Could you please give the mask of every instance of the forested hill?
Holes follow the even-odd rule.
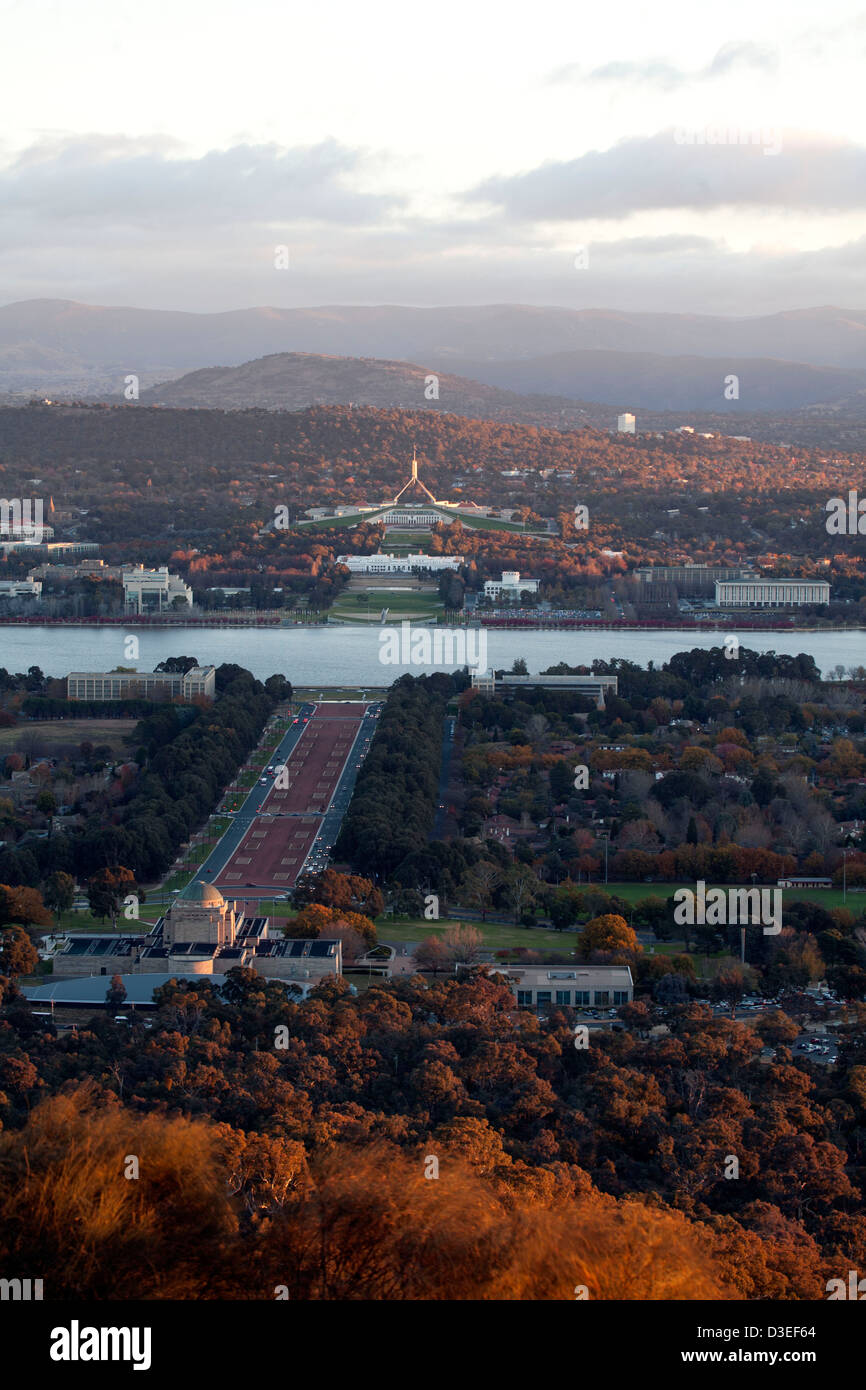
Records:
[[[431,367],[408,362],[366,358],[337,357],[302,353],[277,353],[233,367],[206,368],[142,392],[141,404],[188,408],[241,409],[252,407],[286,411],[300,410],[314,404],[368,406],[458,414],[472,418],[520,421],[567,418],[570,423],[579,423],[580,412],[574,400],[558,400],[550,395],[528,396],[460,376],[442,373]]]

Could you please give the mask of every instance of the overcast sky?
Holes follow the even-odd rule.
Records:
[[[527,6],[466,0],[288,3],[284,0],[61,0],[0,0],[0,303],[46,295],[106,304],[203,310],[344,303],[470,304],[501,302],[744,314],[824,304],[866,308],[866,99],[866,6],[839,0],[817,7],[802,0],[732,0],[716,7],[689,0],[617,0],[597,6],[539,0]]]

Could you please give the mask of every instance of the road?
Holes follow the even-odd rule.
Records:
[[[381,704],[347,703],[305,703],[267,765],[286,767],[286,784],[268,774],[265,767],[220,840],[195,877],[212,882],[228,896],[247,897],[288,893],[301,873],[325,867],[362,762],[370,746]]]
[[[443,726],[440,772],[437,797],[437,810],[430,840],[443,840],[448,814],[447,810],[450,769],[456,726],[456,717],[446,716]]]
[[[194,882],[202,878],[214,878],[221,871],[238,848],[244,836],[258,816],[271,789],[270,778],[267,787],[260,784],[260,774],[241,806],[234,814],[232,822],[193,878],[179,896],[187,896]],[[311,703],[305,703],[299,709],[296,722],[292,724],[271,758],[274,763],[286,763],[300,740],[306,727],[305,721],[312,717],[317,707]]]

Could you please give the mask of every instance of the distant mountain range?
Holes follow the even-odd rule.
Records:
[[[725,356],[686,356],[630,352],[579,350],[514,361],[461,361],[453,365],[460,374],[513,391],[544,392],[568,398],[617,403],[627,402],[631,407],[657,411],[673,410],[756,411],[796,410],[808,405],[848,406],[854,410],[858,396],[862,398],[861,409],[866,410],[866,370],[830,367],[768,358],[755,358],[732,352]]]
[[[0,307],[0,393],[118,397],[127,374],[137,374],[143,390],[191,374],[171,404],[273,405],[294,408],[321,401],[359,400],[364,389],[372,394],[367,404],[402,405],[406,389],[414,402],[418,375],[440,373],[440,408],[449,409],[447,391],[472,402],[473,415],[484,403],[505,404],[484,388],[654,410],[720,409],[731,412],[845,405],[860,416],[866,409],[866,312],[824,307],[750,318],[561,309],[508,304],[472,307],[331,306],[295,309],[256,308],[213,314],[91,306],[65,300],[29,300]],[[723,399],[723,379],[733,373],[740,377],[740,402]],[[147,399],[169,403],[167,386]]]

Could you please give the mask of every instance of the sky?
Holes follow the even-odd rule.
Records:
[[[629,0],[590,7],[551,0],[505,5],[482,0],[306,4],[227,0],[0,0],[0,304],[41,296],[158,309],[217,311],[260,305],[527,303],[568,307],[748,315],[821,305],[866,308],[866,100],[866,6],[839,0],[817,7],[802,0],[729,0],[723,7],[669,0],[660,6]]]

